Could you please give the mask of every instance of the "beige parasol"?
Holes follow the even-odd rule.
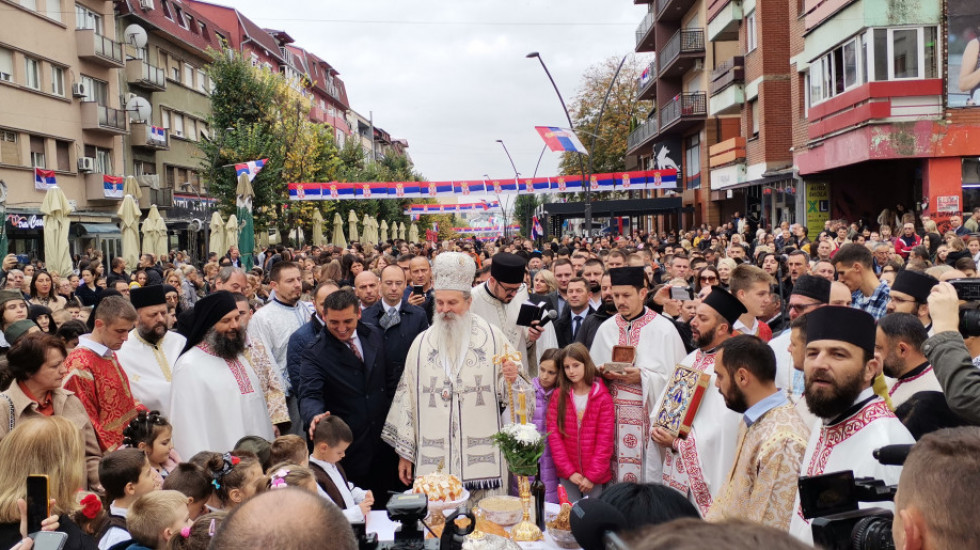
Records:
[[[333,244],[342,248],[347,248],[347,241],[345,238],[343,230],[343,222],[341,216],[339,213],[335,213],[333,224],[333,232],[331,238]]]
[[[68,246],[69,224],[69,216],[72,210],[70,205],[62,190],[56,185],[48,188],[40,208],[43,215],[44,231],[44,245],[45,249],[44,260],[47,270],[62,276],[68,276],[72,271],[72,265]]]

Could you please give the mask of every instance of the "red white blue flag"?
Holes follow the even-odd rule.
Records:
[[[532,217],[531,238],[533,239],[537,239],[542,237],[544,233],[543,228],[538,218],[536,216]]]
[[[123,191],[124,181],[123,177],[119,176],[103,175],[104,198],[123,198]]]
[[[563,151],[576,152],[584,154],[588,154],[588,152],[573,130],[557,127],[547,127],[539,126],[535,128],[551,151]]]
[[[264,166],[268,159],[258,159],[260,160],[249,161],[245,163],[241,163],[235,164],[236,176],[237,177],[243,174],[247,174],[250,182],[254,180],[254,178]]]
[[[56,186],[56,176],[54,170],[47,170],[39,168],[34,168],[35,177],[34,175],[35,189],[41,191],[46,191],[51,187]]]

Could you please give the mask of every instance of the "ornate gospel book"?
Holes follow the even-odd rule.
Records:
[[[676,437],[685,438],[689,433],[699,406],[710,381],[710,374],[678,364],[668,382],[667,388],[657,408],[657,412],[654,416],[654,426],[658,426],[664,429]]]

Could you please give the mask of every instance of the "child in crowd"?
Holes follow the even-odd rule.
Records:
[[[182,530],[180,536],[171,538],[167,546],[168,550],[207,550],[210,544],[212,539],[226,516],[226,512],[218,511],[201,516],[195,520],[190,528],[186,530]]]
[[[300,436],[293,434],[288,434],[277,437],[272,443],[271,447],[269,461],[271,465],[277,465],[285,462],[302,466],[307,466],[309,456],[306,441]]]
[[[284,462],[272,467],[268,474],[269,478],[268,489],[278,489],[288,487],[294,487],[306,490],[315,494],[319,494],[319,489],[313,472],[310,468],[295,464]]]
[[[34,321],[43,333],[54,334],[57,330],[57,326],[52,319],[52,310],[46,306],[40,305],[30,305],[28,318]]]
[[[331,415],[317,423],[313,436],[314,449],[309,458],[309,464],[316,478],[317,484],[329,498],[343,510],[345,515],[351,523],[363,522],[370,511],[374,500],[372,492],[361,489],[348,482],[340,462],[354,437],[348,425],[339,417]]]
[[[159,476],[150,464],[144,452],[135,448],[123,448],[107,454],[102,458],[99,468],[99,477],[105,491],[105,500],[110,503],[108,515],[105,522],[97,531],[97,537],[99,550],[107,550],[114,545],[132,538],[127,528],[127,516],[130,506],[140,497],[160,488],[161,481]]]
[[[127,518],[127,525],[134,542],[125,548],[131,550],[164,550],[171,539],[189,532],[192,522],[189,515],[186,497],[178,491],[162,490],[149,493],[134,501]]]
[[[559,480],[573,502],[585,496],[594,497],[601,493],[602,485],[612,479],[611,464],[614,444],[615,418],[612,399],[601,379],[586,347],[580,343],[573,343],[561,350],[556,362],[561,366],[559,373],[559,387],[555,397],[550,400],[547,418],[549,444]]]
[[[164,480],[179,463],[180,459],[173,447],[172,436],[172,427],[159,411],[141,411],[129,424],[123,431],[125,445],[142,450],[146,455],[151,465]]]
[[[88,333],[89,331],[85,323],[79,320],[70,320],[59,326],[56,335],[65,342],[67,351],[70,353],[78,345],[79,336]]]
[[[79,491],[76,495],[76,506],[71,518],[79,527],[83,532],[91,537],[96,537],[99,528],[105,523],[108,513],[104,508],[100,499],[96,493],[85,491]]]
[[[211,476],[201,467],[192,463],[179,463],[170,473],[163,483],[162,488],[166,490],[175,490],[181,492],[188,500],[188,507],[191,519],[195,519],[203,515],[208,511],[206,507],[215,492]]]
[[[538,376],[532,380],[536,395],[536,405],[534,409],[533,422],[538,430],[543,434],[547,432],[547,413],[550,399],[558,384],[558,369],[555,359],[559,352],[555,347],[543,352],[539,361]],[[558,482],[550,449],[546,439],[544,452],[539,461],[539,472],[546,489],[545,500],[554,503],[558,502],[557,488]]]
[[[226,454],[212,453],[204,468],[210,472],[215,490],[215,494],[223,510],[230,511],[265,488],[267,482],[257,457],[253,454],[245,451],[235,451]]]
[[[258,459],[263,471],[267,470],[273,463],[271,461],[271,443],[260,436],[250,435],[242,438],[235,444],[234,451],[244,451],[254,454]]]

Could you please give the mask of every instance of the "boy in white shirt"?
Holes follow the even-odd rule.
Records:
[[[309,466],[313,470],[319,489],[342,510],[351,523],[364,522],[374,502],[373,492],[361,489],[348,482],[343,469],[339,464],[349,446],[353,440],[353,435],[348,425],[339,417],[331,415],[319,420],[314,431],[314,449],[309,460]]]

